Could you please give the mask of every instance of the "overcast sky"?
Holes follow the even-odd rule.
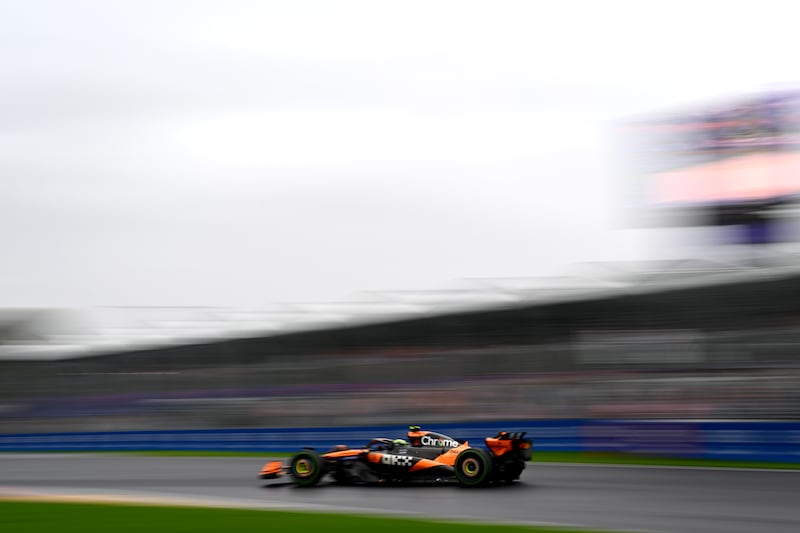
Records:
[[[342,300],[358,290],[435,288],[457,278],[549,275],[582,261],[629,259],[663,254],[667,245],[646,232],[629,230],[618,206],[626,184],[619,178],[612,125],[627,118],[798,79],[800,41],[795,2],[486,1],[480,2],[184,1],[0,1],[0,306],[185,305],[262,306],[273,302]]]

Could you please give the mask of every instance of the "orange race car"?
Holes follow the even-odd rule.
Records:
[[[319,453],[312,448],[304,448],[286,462],[272,461],[265,464],[258,476],[263,479],[275,479],[289,474],[298,486],[313,486],[329,475],[337,482],[347,484],[418,481],[441,481],[454,479],[465,486],[474,487],[494,482],[511,483],[518,479],[531,455],[532,441],[524,438],[526,432],[501,432],[484,440],[487,449],[473,447],[466,441],[461,441],[440,433],[424,430],[417,426],[410,426],[406,439],[374,438],[363,448],[351,448],[344,445],[337,446],[325,453]]]

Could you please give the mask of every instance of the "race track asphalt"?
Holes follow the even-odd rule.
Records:
[[[522,524],[559,524],[622,531],[700,533],[800,533],[800,472],[553,464],[530,464],[517,485],[467,490],[456,485],[347,487],[326,484],[305,490],[284,482],[262,482],[256,474],[266,459],[234,457],[158,457],[94,454],[0,454],[0,498],[13,495],[32,496],[47,495],[100,498],[144,499],[166,503],[185,502],[253,508],[277,508],[374,513]]]

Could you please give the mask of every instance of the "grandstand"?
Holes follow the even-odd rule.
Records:
[[[759,267],[698,261],[652,264],[634,269],[629,265],[600,265],[580,277],[531,280],[472,280],[445,291],[373,293],[357,302],[288,306],[284,313],[201,308],[116,309],[118,322],[105,322],[106,329],[73,319],[82,329],[67,330],[57,312],[7,313],[4,327],[0,409],[0,432],[30,431],[279,426],[422,422],[515,418],[606,418],[610,417],[799,419],[800,415],[800,269],[789,256],[783,261]],[[127,312],[138,318],[126,326],[118,319]],[[46,330],[44,316],[62,329]]]

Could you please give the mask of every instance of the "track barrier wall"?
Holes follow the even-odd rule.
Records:
[[[526,431],[534,441],[534,451],[612,452],[672,457],[800,463],[800,422],[680,421],[648,420],[547,420],[517,421],[453,423],[425,426],[460,439],[468,439],[475,445],[499,431]],[[324,450],[338,444],[361,446],[374,437],[404,437],[407,427],[393,425],[355,427],[265,428],[55,433],[0,434],[0,451],[10,452],[75,451],[142,451],[147,450],[269,452],[290,451],[306,446]]]

